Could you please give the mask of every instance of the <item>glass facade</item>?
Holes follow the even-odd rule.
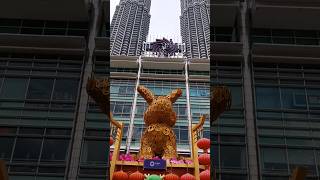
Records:
[[[47,55],[35,54],[8,54],[2,53],[0,59],[1,84],[0,93],[0,159],[4,159],[7,163],[10,179],[35,179],[46,179],[46,176],[51,176],[56,180],[64,179],[66,172],[66,168],[70,153],[70,144],[78,97],[78,90],[81,82],[80,77],[82,71],[83,61],[83,56],[79,55],[61,55],[51,54]]]
[[[255,43],[263,43],[282,44],[286,44],[307,45],[315,45],[315,46],[319,45],[320,41],[320,32],[316,30],[302,30],[282,29],[268,29],[254,28],[252,31],[252,42]]]
[[[82,138],[82,142],[80,159],[78,175],[78,179],[87,179],[85,178],[94,179],[108,179],[107,175],[108,161],[109,155],[107,152],[109,148],[109,126],[106,115],[102,113],[100,109],[96,103],[89,97],[89,101],[87,105],[86,122],[85,120],[84,134]],[[94,58],[93,69],[93,73],[95,77],[100,79],[109,77],[109,69],[110,63],[106,56],[102,56],[96,55]],[[112,95],[112,87],[110,87],[111,93]],[[113,115],[117,118],[117,113]],[[112,109],[112,101],[110,106]]]
[[[216,168],[216,175],[218,180],[231,179],[288,180],[296,167],[305,167],[307,171],[306,179],[319,179],[319,125],[320,103],[319,68],[319,26],[309,20],[315,17],[308,8],[313,7],[314,12],[319,13],[318,4],[302,1],[296,2],[269,0],[271,1],[255,0],[232,1],[222,0],[213,2],[213,10],[214,21],[211,30],[211,38],[212,44],[218,51],[211,60],[211,85],[223,84],[231,88],[232,96],[232,106],[231,110],[223,114],[211,129],[211,139],[216,138],[213,149],[214,164]],[[225,123],[230,131],[240,133],[236,137],[228,138],[224,137]],[[238,122],[230,121],[228,116],[235,113],[239,115]],[[239,145],[240,147],[228,148],[230,143]],[[235,71],[238,67],[238,75],[234,75]],[[219,70],[219,65],[226,68]]]
[[[318,141],[319,135],[319,109],[320,101],[319,86],[314,82],[319,80],[320,74],[316,69],[319,68],[317,65],[299,64],[269,63],[267,64],[257,63],[253,64],[254,74],[255,89],[258,136],[258,140],[260,151],[262,169],[263,177],[276,172],[281,175],[286,176],[291,173],[296,166],[306,167],[308,170],[308,176],[313,177],[318,177],[319,151],[319,145]]]
[[[211,86],[220,85],[225,85],[231,90],[232,98],[232,105],[230,111],[227,111],[220,116],[215,124],[211,129],[211,135],[213,159],[213,164],[216,174],[217,179],[246,179],[248,171],[247,159],[245,121],[244,113],[243,94],[242,88],[243,84],[242,63],[238,61],[229,62],[215,61],[210,61],[211,75]]]
[[[0,18],[0,33],[21,34],[45,35],[52,35],[75,36],[87,36],[88,34],[88,22],[74,21],[52,21],[46,20],[12,19],[6,19]]]
[[[224,26],[226,27],[212,27],[211,37],[211,41],[218,42],[239,42],[240,39],[239,38],[240,36],[239,35],[238,28],[236,27],[230,27]]]

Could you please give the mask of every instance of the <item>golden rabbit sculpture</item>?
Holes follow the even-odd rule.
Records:
[[[138,91],[148,104],[148,108],[144,113],[144,120],[146,128],[143,134],[141,139],[140,156],[146,159],[149,159],[155,156],[159,156],[165,159],[176,158],[177,156],[176,141],[176,137],[174,131],[172,129],[176,122],[176,114],[173,108],[173,104],[182,94],[182,89],[177,89],[173,91],[167,96],[155,96],[150,90],[143,86],[138,86]]]

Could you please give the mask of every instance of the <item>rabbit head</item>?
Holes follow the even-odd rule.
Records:
[[[171,93],[166,96],[154,96],[154,94],[147,88],[143,86],[138,86],[138,89],[137,89],[141,96],[145,99],[148,104],[148,107],[144,114],[144,120],[146,125],[149,125],[157,123],[163,123],[173,127],[176,121],[176,113],[175,113],[173,108],[173,104],[182,94],[182,90],[180,89],[173,90]]]

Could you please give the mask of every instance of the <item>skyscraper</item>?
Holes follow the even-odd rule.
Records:
[[[320,89],[319,84],[320,70],[320,30],[319,21],[314,21],[320,14],[319,1],[242,0],[214,0],[213,5],[213,24],[212,33],[214,50],[211,62],[211,81],[212,85],[223,83],[233,90],[233,108],[228,112],[224,114],[213,128],[214,140],[212,148],[216,174],[217,180],[287,180],[295,168],[300,166],[307,168],[307,179],[319,179],[320,159],[319,141],[320,135],[319,123],[320,119]]]
[[[5,160],[10,180],[46,180],[50,179],[60,180],[69,179],[67,180],[109,179],[107,172],[108,167],[107,156],[108,147],[106,140],[108,123],[105,116],[94,106],[94,102],[89,102],[85,87],[88,77],[95,71],[103,70],[108,77],[108,53],[107,49],[109,16],[109,2],[100,0],[88,1],[49,1],[43,3],[36,1],[29,2],[5,1],[0,1],[0,80],[0,159]]]
[[[151,0],[121,0],[119,4],[116,8],[111,24],[110,31],[110,49],[111,55],[126,55],[133,56],[140,55],[141,53],[143,43],[146,39],[149,29],[150,17],[150,13],[149,15],[150,10]]]
[[[186,46],[186,56],[189,58],[208,58],[210,50],[210,38],[209,15],[209,0],[181,0],[181,10],[180,25],[181,31],[182,41]]]

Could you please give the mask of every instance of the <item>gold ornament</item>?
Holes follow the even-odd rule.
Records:
[[[210,112],[211,121],[210,119],[211,124],[211,126],[216,119],[217,121],[218,116],[224,112],[225,111],[230,110],[231,106],[232,98],[230,90],[225,86],[216,86],[211,88],[211,97],[210,101],[211,105]]]
[[[89,79],[88,79],[87,85],[86,88],[88,95],[98,104],[100,108],[103,113],[108,115],[109,113],[109,80],[107,79],[100,79],[100,80],[93,78]]]
[[[140,157],[147,159],[149,159],[157,155],[161,156],[166,159],[171,158],[177,158],[176,137],[172,128],[175,124],[176,120],[176,114],[174,111],[172,104],[182,95],[182,89],[177,89],[173,91],[167,96],[161,96],[155,97],[153,93],[148,89],[143,86],[139,86],[138,91],[142,97],[146,100],[149,106],[148,107],[144,114],[144,122],[147,127],[142,136],[141,140]]]

